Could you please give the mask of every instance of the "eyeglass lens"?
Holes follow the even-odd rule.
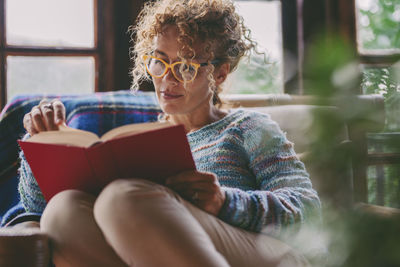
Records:
[[[196,68],[190,64],[178,63],[179,64],[174,64],[173,68],[173,72],[178,80],[182,81],[187,80],[185,81],[190,81],[195,78],[196,72]],[[165,72],[166,66],[162,61],[154,58],[150,58],[148,64],[148,69],[151,74],[158,77],[162,75]]]

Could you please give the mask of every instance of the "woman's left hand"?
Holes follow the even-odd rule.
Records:
[[[217,216],[224,203],[225,199],[225,192],[221,190],[221,187],[217,179],[216,175],[210,173],[195,171],[186,171],[170,177],[166,181],[166,186],[172,189],[178,193],[184,198],[200,208],[205,211],[216,216]]]

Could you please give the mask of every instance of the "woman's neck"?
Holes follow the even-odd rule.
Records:
[[[221,119],[226,116],[227,112],[223,111],[212,105],[206,109],[200,110],[186,114],[181,114],[167,115],[167,120],[175,124],[183,124],[187,133],[195,131],[205,126]]]

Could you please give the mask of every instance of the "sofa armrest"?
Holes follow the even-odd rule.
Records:
[[[361,202],[359,202],[354,205],[355,209],[360,212],[369,215],[378,217],[384,219],[391,219],[396,220],[400,222],[400,209],[394,208],[375,205],[365,203]]]
[[[240,107],[263,107],[270,106],[293,105],[309,105],[334,106],[342,108],[344,104],[349,103],[352,108],[357,107],[357,111],[361,116],[357,123],[357,127],[362,129],[366,132],[373,132],[383,130],[385,120],[384,99],[382,95],[375,94],[365,95],[358,95],[342,97],[325,98],[309,95],[270,94],[255,94],[251,95],[239,94],[227,94],[221,95],[221,99],[225,108],[231,107],[235,108]]]
[[[50,256],[49,239],[46,234],[37,229],[21,229],[17,230],[12,228],[0,228],[0,266],[20,266],[43,267],[48,267],[50,264]]]

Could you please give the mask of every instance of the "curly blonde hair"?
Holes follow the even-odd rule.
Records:
[[[133,38],[134,46],[131,50],[131,56],[135,66],[131,73],[133,77],[132,89],[137,90],[141,81],[149,79],[142,61],[143,56],[150,54],[154,51],[154,38],[164,30],[165,26],[172,25],[177,27],[179,35],[177,41],[182,46],[177,56],[183,61],[192,59],[196,56],[196,52],[193,48],[194,43],[201,41],[204,44],[200,53],[206,55],[208,63],[215,59],[219,60],[217,66],[225,63],[229,63],[231,72],[236,68],[240,60],[244,55],[248,56],[251,49],[255,49],[257,43],[251,39],[250,30],[244,25],[242,17],[236,13],[234,5],[231,0],[163,0],[154,2],[147,2],[138,17],[137,25],[130,28]],[[210,87],[214,90],[213,104],[221,104],[218,94],[222,89],[215,86],[215,81],[212,74],[214,69],[212,64],[210,70],[207,76],[210,82]]]

